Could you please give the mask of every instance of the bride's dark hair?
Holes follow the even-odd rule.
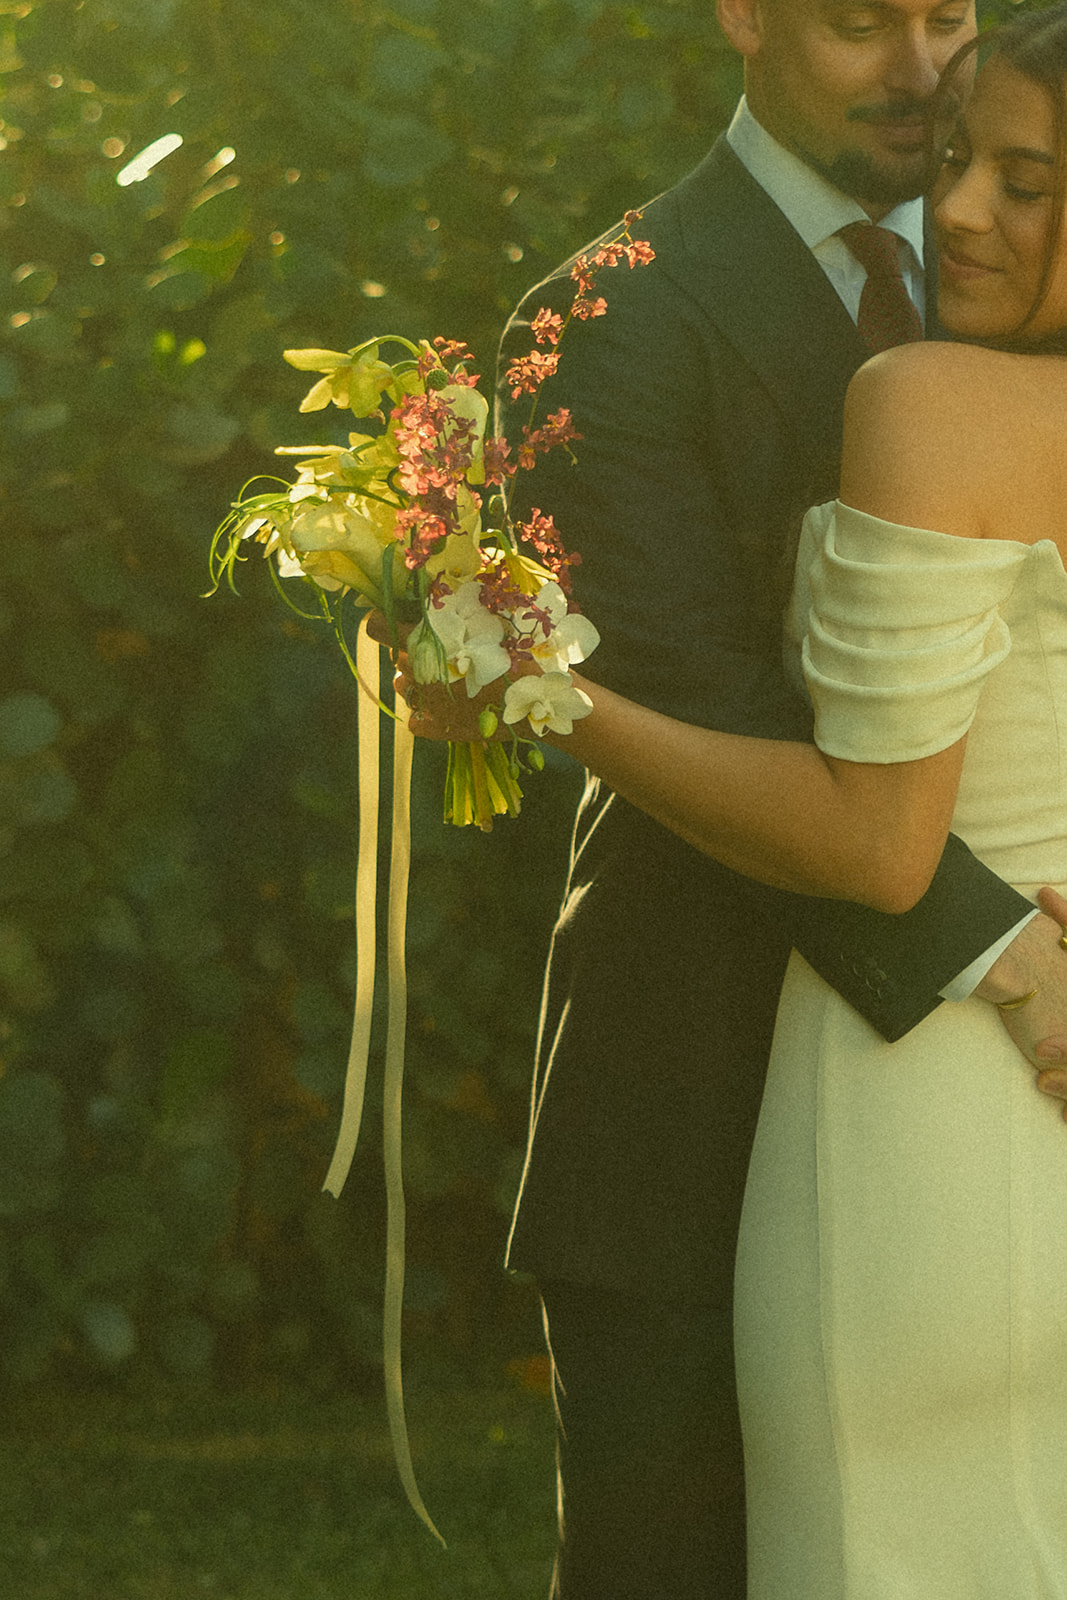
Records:
[[[959,74],[970,76],[976,66],[996,57],[1045,90],[1054,113],[1055,161],[1049,228],[1037,293],[1022,322],[999,344],[1007,348],[1067,352],[1067,327],[1037,341],[1026,341],[1026,331],[1047,299],[1064,233],[1064,213],[1067,208],[1067,0],[1050,6],[1027,8],[1004,23],[983,32],[961,48],[947,64],[936,92],[930,118],[930,163],[931,183],[942,165],[944,150],[960,105]]]

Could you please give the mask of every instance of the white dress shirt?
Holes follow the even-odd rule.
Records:
[[[744,167],[780,209],[816,259],[855,323],[858,319],[859,303],[867,273],[839,236],[839,230],[850,222],[871,220],[857,201],[835,189],[828,181],[774,139],[754,117],[743,95],[725,137]],[[900,266],[905,285],[921,316],[925,314],[924,271],[924,210],[921,198],[901,202],[881,220],[880,225],[896,233],[900,240]],[[1032,911],[939,992],[945,1000],[967,999],[1020,930],[1038,913]]]
[[[855,323],[858,317],[859,303],[867,273],[839,236],[839,230],[850,222],[871,220],[857,201],[841,193],[794,154],[779,144],[753,116],[743,95],[726,134],[727,141],[750,174],[775,203],[816,258]],[[921,197],[901,203],[883,218],[879,225],[896,233],[900,240],[901,271],[907,290],[922,317],[925,312],[924,279],[924,211]]]

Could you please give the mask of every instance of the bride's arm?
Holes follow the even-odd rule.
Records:
[[[882,912],[903,912],[917,903],[931,882],[948,836],[966,740],[920,760],[867,765],[830,756],[811,745],[730,735],[676,721],[574,675],[594,707],[565,739],[547,734],[617,792],[693,845],[747,877],[801,894],[852,900]],[[842,497],[849,506],[884,519],[956,534],[978,533],[944,423],[945,406],[935,410],[940,390],[930,381],[942,358],[916,345],[869,363],[851,383],[846,407]],[[456,723],[465,710],[452,701],[439,719],[430,696],[412,730],[438,737],[478,737],[474,722],[464,734]]]
[[[750,878],[797,893],[857,901],[879,911],[902,912],[916,903],[928,887],[945,845],[957,791],[965,739],[925,759],[883,765],[862,764],[831,757],[811,745],[727,734],[676,721],[573,673],[575,683],[589,698],[594,709],[565,736],[546,733],[545,738],[580,761],[623,797],[699,849]],[[397,690],[414,704],[411,731],[434,739],[479,740],[478,712],[500,696],[493,686],[471,701],[461,692],[414,685],[402,656]]]
[[[593,713],[575,724],[572,735],[553,739],[617,792],[701,850],[748,877],[798,893],[853,900],[881,911],[904,912],[919,900],[931,881],[948,835],[958,785],[965,739],[923,760],[881,765],[860,764],[825,755],[814,746],[726,734],[674,721],[575,676],[593,703]]]
[[[966,739],[922,760],[866,765],[829,756],[814,746],[722,734],[676,722],[581,680],[595,708],[561,744],[618,792],[703,851],[751,878],[803,894],[853,900],[881,911],[901,912],[915,904],[929,886],[949,833]],[[842,498],[848,506],[892,522],[972,537],[981,533],[952,431],[946,429],[944,350],[912,346],[868,363],[853,379],[846,399],[842,464]]]

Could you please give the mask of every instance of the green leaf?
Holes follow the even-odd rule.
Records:
[[[233,1044],[225,1034],[215,1029],[199,1029],[178,1041],[169,1052],[165,1062],[161,1090],[160,1110],[168,1122],[179,1123],[196,1114],[229,1076],[233,1065]]]
[[[384,188],[390,188],[426,179],[434,171],[453,158],[455,151],[454,140],[434,127],[411,116],[384,115],[371,117],[362,164],[367,177]]]
[[[136,1329],[130,1316],[123,1306],[111,1301],[89,1301],[83,1307],[79,1318],[83,1332],[92,1351],[105,1366],[117,1367],[126,1363],[135,1352],[138,1342]]]
[[[213,288],[212,276],[202,270],[184,270],[176,265],[174,270],[154,277],[149,287],[153,302],[158,308],[170,311],[187,311],[198,305],[209,297]]]
[[[369,74],[371,83],[377,91],[385,95],[401,95],[422,90],[433,73],[447,61],[446,53],[435,41],[403,33],[393,33],[384,38],[372,55]]]
[[[214,1330],[204,1317],[192,1315],[171,1317],[165,1322],[159,1336],[160,1353],[167,1368],[180,1377],[200,1377],[210,1371],[214,1358],[216,1338]]]
[[[168,443],[165,448],[168,459],[186,465],[198,465],[216,460],[227,451],[240,432],[240,424],[238,420],[211,407],[182,404],[172,410],[167,420]]]
[[[0,1215],[12,1216],[28,1211],[50,1209],[59,1198],[58,1168],[66,1149],[63,1091],[55,1078],[42,1072],[23,1071],[0,1078]],[[46,1283],[39,1272],[36,1281]],[[42,1249],[48,1241],[41,1235]]]
[[[129,905],[118,896],[106,896],[99,904],[99,909],[93,927],[94,944],[108,954],[134,959],[143,953],[144,943],[137,921]]]
[[[12,1004],[22,1010],[35,1011],[43,1008],[53,1001],[55,993],[49,974],[29,933],[14,922],[0,922],[0,980]]]
[[[72,904],[94,876],[96,864],[86,845],[66,828],[42,826],[20,836],[18,846],[5,857],[0,875],[0,899],[11,901],[25,898],[32,903],[66,900]]]
[[[14,788],[13,811],[15,820],[25,825],[50,824],[64,821],[78,804],[79,792],[76,783],[56,756],[49,751],[31,761],[18,773]]]
[[[208,192],[196,197],[181,222],[181,236],[190,243],[219,245],[232,244],[239,238],[250,241],[251,235],[248,230],[251,213],[250,201],[245,191],[235,185],[222,192]]]
[[[29,270],[21,269],[16,281],[14,297],[17,303],[25,305],[41,305],[53,292],[59,280],[53,269],[34,265]]]
[[[110,984],[94,986],[87,996],[81,1009],[81,1024],[90,1038],[113,1043],[135,1034],[143,1023],[145,1007],[143,994],[137,990]]]
[[[63,718],[51,702],[43,696],[30,692],[12,694],[0,702],[0,755],[9,758],[25,757],[45,749],[56,739],[63,725]]]

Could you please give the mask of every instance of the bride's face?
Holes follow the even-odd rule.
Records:
[[[945,328],[963,338],[992,341],[1009,337],[1019,328],[1021,338],[1035,341],[1067,325],[1067,263],[1061,226],[1049,292],[1033,320],[1021,328],[1039,293],[1050,231],[1061,223],[1052,213],[1057,160],[1054,110],[1046,89],[994,56],[978,75],[972,95],[952,137],[946,159],[932,194],[939,249],[938,313]]]

